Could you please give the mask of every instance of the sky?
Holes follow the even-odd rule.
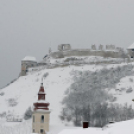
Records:
[[[113,44],[125,48],[131,45],[134,41],[134,0],[0,0],[0,87],[2,87],[8,83],[13,79],[18,77],[21,69],[21,60],[26,56],[32,56],[36,57],[37,61],[41,61],[43,57],[47,54],[50,47],[51,47],[52,51],[56,51],[58,45],[64,43],[71,44],[72,48],[89,48],[93,44],[104,44],[102,45]]]

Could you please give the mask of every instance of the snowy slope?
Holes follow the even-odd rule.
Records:
[[[101,66],[93,66],[95,65],[90,66],[86,65],[87,66],[80,66],[76,67],[74,66],[70,66],[63,68],[47,69],[40,71],[35,72],[27,75],[28,76],[23,76],[21,77],[16,81],[7,87],[0,91],[5,93],[4,96],[0,96],[0,113],[4,112],[13,111],[14,115],[15,114],[23,115],[26,110],[28,107],[33,105],[33,103],[37,101],[37,93],[38,93],[42,77],[46,73],[50,74],[45,78],[43,80],[45,91],[47,95],[46,96],[47,101],[50,103],[51,114],[51,118],[56,117],[57,117],[57,120],[52,120],[51,122],[52,124],[58,121],[59,120],[58,115],[60,114],[61,106],[62,108],[61,104],[62,98],[63,100],[65,90],[69,87],[72,82],[73,82],[70,73],[71,71],[76,69],[77,70],[89,70],[93,71],[97,69],[101,69],[103,67]],[[13,107],[9,107],[8,102],[8,101],[10,98],[14,98],[16,99],[18,103],[17,105]]]
[[[33,103],[37,101],[37,96],[39,89],[42,77],[43,77],[45,73],[49,73],[47,77],[43,79],[44,87],[46,94],[46,98],[47,100],[50,104],[51,115],[50,116],[50,133],[52,134],[56,132],[60,132],[65,127],[64,125],[59,118],[60,113],[62,109],[61,101],[65,95],[64,94],[65,91],[70,85],[73,82],[71,74],[69,73],[73,70],[79,70],[83,71],[88,70],[93,71],[97,70],[102,69],[105,67],[109,69],[112,67],[122,66],[127,64],[128,63],[124,63],[122,64],[112,64],[105,66],[107,65],[88,65],[70,66],[62,67],[51,69],[44,69],[39,71],[31,72],[26,76],[21,76],[18,80],[11,84],[7,87],[1,90],[0,91],[5,93],[4,96],[0,96],[0,113],[4,112],[8,113],[8,111],[10,111],[14,113],[12,114],[19,115],[24,115],[24,114],[26,110],[29,106],[33,106]],[[123,103],[123,105],[126,101],[129,105],[134,103],[131,101],[134,97],[134,92],[127,94],[126,94],[125,90],[124,92],[120,92],[111,90],[110,92],[114,94],[118,97],[116,102]],[[120,85],[116,84],[118,89],[118,86],[126,87],[126,88],[130,86],[134,88],[134,83],[129,81],[129,77],[126,76],[121,80]],[[8,104],[8,100],[11,98],[15,98],[18,103],[16,106],[12,107],[11,108]],[[10,124],[12,126],[13,124],[4,122],[4,125],[7,126]],[[30,121],[29,120],[31,126],[31,119]],[[131,77],[134,79],[134,76]]]

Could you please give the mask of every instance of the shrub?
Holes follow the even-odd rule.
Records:
[[[65,90],[64,94],[67,95],[69,94],[69,89]]]
[[[6,93],[3,92],[1,92],[0,95],[2,96]]]
[[[81,120],[75,121],[77,120],[73,121],[73,123],[75,126],[79,126],[80,128],[81,124]]]
[[[129,81],[132,82],[133,82],[133,78],[129,78]]]
[[[66,118],[62,115],[60,115],[59,117],[63,122],[65,119]]]
[[[127,93],[131,93],[133,90],[131,87],[127,89],[126,92]]]
[[[71,116],[67,116],[66,119],[69,123],[72,119],[72,117]]]
[[[125,91],[126,90],[123,86],[120,91]]]
[[[27,120],[31,118],[32,116],[32,111],[30,106],[26,111],[24,115],[24,119]]]
[[[115,91],[120,91],[120,89],[115,89]]]
[[[15,98],[12,98],[8,99],[8,105],[12,107],[16,106],[18,103],[16,99]]]
[[[0,112],[0,116],[1,118],[6,116],[6,112],[2,112],[1,114]]]
[[[117,99],[117,97],[111,96],[108,97],[108,98],[110,102],[115,102]]]
[[[45,78],[50,74],[48,72],[44,74],[43,77]]]

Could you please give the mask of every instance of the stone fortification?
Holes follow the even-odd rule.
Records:
[[[26,56],[25,58],[21,60],[21,71],[20,76],[25,76],[28,68],[30,67],[34,67],[37,66],[37,62],[35,58],[34,57]]]
[[[80,56],[80,57],[85,56],[98,56],[106,58],[110,57],[113,58],[128,58],[129,56],[125,53],[123,49],[119,47],[115,47],[114,45],[110,45],[102,46],[104,45],[99,45],[99,47],[95,46],[97,45],[92,45],[90,49],[72,49],[70,44],[62,44],[58,46],[58,51],[54,52],[51,51],[51,47],[49,50],[49,54],[45,56],[41,62],[37,63],[36,59],[33,57],[29,57],[29,56],[24,58],[21,62],[21,71],[20,76],[25,76],[29,68],[33,67],[36,71],[36,67],[39,66],[49,66],[51,65],[50,61],[51,57],[55,59],[67,57]]]
[[[131,58],[134,58],[134,43],[127,48],[129,54]]]
[[[50,56],[54,58],[61,58],[73,56],[99,56],[107,58],[107,57],[116,58],[126,58],[128,57],[125,53],[122,48],[116,47],[113,45],[106,45],[106,47],[105,47],[102,45],[99,46],[97,50],[97,48],[96,45],[92,45],[91,48],[92,49],[71,49],[71,46],[68,44],[61,44],[63,45],[59,45],[58,48],[59,51],[53,52],[50,53]]]
[[[62,44],[58,45],[58,50],[60,51],[64,51],[71,50],[71,48],[70,44]]]

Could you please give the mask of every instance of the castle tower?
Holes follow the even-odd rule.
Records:
[[[36,58],[30,56],[26,56],[25,58],[21,60],[21,71],[20,76],[25,76],[27,72],[27,70],[30,66],[31,67],[37,66],[37,63]]]
[[[32,105],[34,105],[34,110],[32,116],[32,129],[33,133],[46,134],[46,132],[50,131],[49,130],[49,124],[50,112],[49,107],[48,109],[49,104],[45,99],[45,94],[46,96],[44,89],[43,84],[42,82],[38,93],[38,101]]]

